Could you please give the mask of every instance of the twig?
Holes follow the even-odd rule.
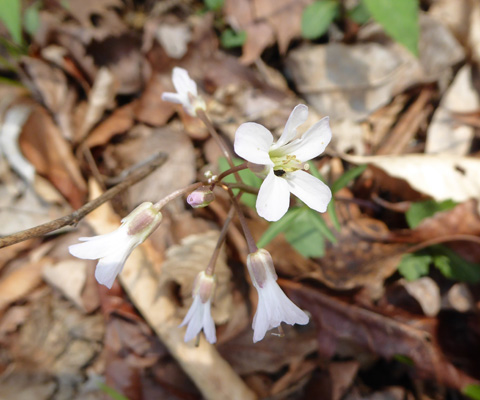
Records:
[[[87,203],[79,209],[68,215],[26,230],[25,230],[0,238],[0,249],[31,238],[39,237],[56,230],[69,225],[73,225],[77,223],[89,213],[104,203],[131,186],[143,179],[163,164],[167,160],[167,155],[163,153],[159,153],[152,159],[150,163],[134,171],[120,183],[105,192],[97,198]]]

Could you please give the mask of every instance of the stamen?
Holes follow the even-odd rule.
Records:
[[[285,337],[285,334],[281,324],[277,327],[278,333],[274,332],[270,333],[273,335],[279,337]]]

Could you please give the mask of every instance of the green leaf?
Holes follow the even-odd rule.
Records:
[[[364,24],[369,20],[371,16],[368,10],[365,5],[361,0],[355,7],[348,11],[347,15],[355,22],[360,25]]]
[[[302,36],[307,39],[317,39],[326,33],[333,20],[338,16],[340,8],[339,2],[334,0],[319,0],[306,7],[304,11],[303,11],[301,24]]]
[[[433,264],[444,276],[450,279],[470,283],[476,283],[480,281],[480,265],[466,260],[461,257],[455,252],[446,246],[437,245],[430,248],[433,254]]]
[[[420,31],[419,26],[419,0],[363,0],[363,2],[372,16],[383,28],[389,36],[406,47],[413,54],[418,57],[418,44]]]
[[[335,193],[337,192],[344,187],[347,186],[350,182],[354,180],[364,172],[368,165],[364,164],[357,167],[351,169],[347,171],[335,181],[332,185],[332,192]]]
[[[314,227],[328,239],[333,243],[337,243],[337,239],[336,238],[333,234],[323,218],[319,213],[309,208],[307,210],[310,215],[309,218],[311,218],[307,221],[307,225],[310,225]]]
[[[324,237],[322,233],[315,224],[312,224],[312,213],[310,209],[306,207],[302,207],[301,210],[296,217],[288,224],[288,228],[285,232],[285,238],[297,251],[305,257],[320,257],[324,255],[325,249],[325,244]]]
[[[302,212],[303,208],[292,208],[279,220],[271,223],[258,242],[257,245],[259,248],[263,248],[275,238],[279,234],[285,231],[289,228],[291,224],[298,216]]]
[[[222,32],[220,39],[221,45],[225,48],[233,48],[242,46],[245,42],[247,38],[247,32],[243,31],[236,32],[231,29],[226,29],[226,30]]]
[[[40,3],[36,2],[27,8],[24,13],[24,25],[26,32],[30,34],[30,35],[34,35],[38,30],[40,26],[40,19],[39,15]]]
[[[393,358],[398,361],[409,366],[414,366],[414,362],[410,357],[400,354],[395,354]]]
[[[429,266],[432,261],[432,257],[430,255],[418,254],[405,254],[402,258],[398,266],[398,271],[403,277],[409,281],[412,281],[417,279],[428,274],[429,270]]]
[[[480,400],[480,385],[474,384],[469,384],[462,389],[462,393],[467,396],[474,400]]]
[[[5,25],[11,36],[13,41],[17,44],[22,44],[22,37],[21,14],[21,0],[0,0],[0,19]]]
[[[118,392],[114,389],[104,383],[100,383],[99,385],[100,389],[114,400],[129,400],[129,399]]]
[[[204,2],[207,8],[214,11],[220,10],[224,3],[224,0],[204,0]]]
[[[246,185],[255,187],[259,188],[262,182],[262,180],[256,176],[253,172],[248,169],[246,169],[238,172],[241,178]],[[241,199],[241,202],[250,207],[255,209],[257,196],[253,194],[249,193],[244,193]],[[231,168],[226,158],[219,158],[219,167],[221,173]],[[224,179],[224,182],[231,183],[237,182],[236,181],[233,173]],[[244,160],[234,158],[233,162],[235,166],[239,165],[245,162]],[[234,194],[238,194],[239,189],[233,189]]]
[[[445,211],[453,208],[458,204],[451,200],[446,200],[441,202],[437,202],[434,200],[428,200],[421,202],[413,203],[410,207],[405,214],[407,222],[410,228],[416,228],[420,223],[424,219],[432,216],[436,213],[441,211]]]
[[[329,215],[334,227],[337,231],[340,231],[341,229],[341,225],[338,218],[335,208],[335,200],[333,197],[332,199],[328,205],[327,207],[327,211],[328,215]]]

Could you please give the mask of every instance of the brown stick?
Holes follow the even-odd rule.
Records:
[[[131,186],[143,179],[163,164],[167,160],[167,155],[163,153],[158,153],[149,163],[134,171],[129,175],[122,182],[111,188],[95,199],[87,203],[79,209],[68,215],[28,229],[0,238],[0,249],[31,238],[39,237],[56,230],[69,225],[73,225],[77,223],[89,213],[104,203]]]

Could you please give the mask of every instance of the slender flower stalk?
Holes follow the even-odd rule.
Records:
[[[258,164],[256,169],[262,169],[260,174],[266,178],[260,188],[256,204],[257,213],[268,221],[277,221],[287,212],[290,201],[290,192],[295,195],[312,209],[324,213],[332,196],[330,189],[322,182],[305,171],[308,167],[307,161],[316,157],[322,153],[330,141],[332,136],[327,116],[315,124],[298,139],[297,128],[306,121],[308,114],[308,107],[301,104],[295,107],[291,113],[280,138],[274,143],[273,134],[260,124],[250,122],[242,124],[236,131],[234,146],[235,152],[241,157],[254,164]]]
[[[144,202],[123,219],[121,226],[111,233],[92,237],[82,237],[78,239],[83,243],[76,244],[69,246],[69,252],[74,256],[83,259],[99,259],[95,273],[95,277],[99,283],[111,288],[116,277],[121,271],[127,258],[136,247],[145,241],[148,236],[157,228],[162,219],[162,214],[154,207],[152,203]]]

